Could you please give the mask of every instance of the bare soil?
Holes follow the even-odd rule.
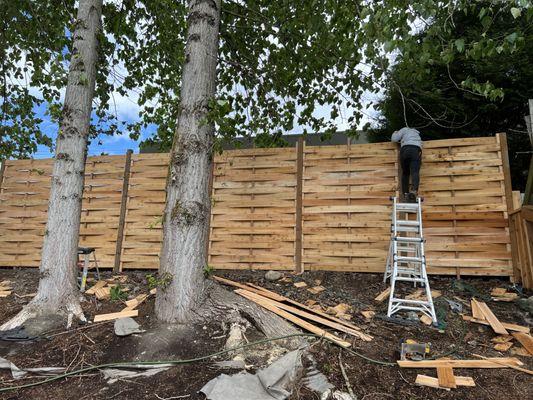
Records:
[[[458,314],[451,312],[442,298],[435,303],[447,322],[443,330],[419,324],[403,326],[380,319],[386,312],[386,301],[380,304],[373,301],[374,297],[386,288],[378,274],[307,272],[300,276],[289,275],[291,282],[267,282],[262,271],[225,272],[217,271],[218,275],[242,282],[252,282],[299,301],[314,299],[324,306],[334,306],[340,303],[349,303],[353,308],[353,322],[375,338],[370,343],[353,339],[353,351],[377,361],[394,362],[399,358],[400,341],[408,339],[431,343],[432,356],[447,355],[454,358],[473,358],[472,353],[487,356],[510,356],[510,351],[502,353],[495,351],[490,340],[496,336],[490,327],[466,322]],[[114,335],[113,322],[73,326],[69,332],[51,331],[48,338],[32,342],[0,342],[0,355],[21,367],[63,366],[72,371],[89,366],[121,361],[191,359],[217,352],[223,349],[227,333],[216,320],[201,326],[176,328],[157,324],[153,315],[153,299],[151,298],[139,307],[139,316],[135,319],[147,333],[120,338]],[[387,399],[492,399],[516,398],[528,399],[533,397],[533,377],[511,369],[457,369],[454,374],[474,377],[476,387],[447,391],[413,385],[418,372],[436,377],[435,370],[402,369],[375,363],[325,342],[314,342],[310,348],[318,367],[338,389],[346,391],[346,384],[339,367],[339,351],[346,369],[350,383],[358,399],[372,400]],[[189,395],[188,399],[205,399],[198,391],[206,382],[222,373],[230,374],[238,371],[222,370],[215,366],[214,359],[173,367],[152,377],[121,380],[109,385],[97,371],[30,388],[0,393],[0,399],[159,399]],[[13,282],[14,294],[0,300],[0,323],[14,316],[31,298],[19,296],[37,291],[38,271],[34,269],[0,269],[0,281],[8,279]],[[501,321],[530,326],[531,318],[513,303],[490,302],[489,306]],[[455,296],[469,303],[472,294],[454,289],[453,278],[430,277],[432,288],[441,291],[444,297],[453,300]],[[81,304],[89,320],[96,314],[119,311],[123,306],[120,302],[98,301],[91,295]],[[463,279],[482,296],[487,296],[493,287],[509,287],[509,281],[494,279]],[[149,291],[144,273],[129,271],[127,285],[132,296]],[[25,384],[43,379],[34,375],[14,382],[9,371],[0,370],[0,387]],[[326,289],[316,296],[303,288],[295,288],[293,282],[306,281],[309,287],[314,286],[317,278]],[[317,395],[300,385],[290,399],[317,399]],[[527,369],[533,369],[533,357],[518,357]],[[368,321],[359,313],[363,310],[375,310],[376,317]],[[250,341],[261,339],[260,335],[253,331],[245,333]],[[253,368],[260,367],[261,360],[250,358]]]

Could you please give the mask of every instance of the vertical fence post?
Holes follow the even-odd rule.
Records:
[[[6,160],[0,160],[0,194],[1,192],[3,181],[4,174],[6,166]]]
[[[206,245],[206,261],[209,266],[210,260],[210,249],[211,225],[213,217],[213,201],[214,189],[213,191],[215,160],[215,154],[213,153],[211,162],[210,173],[208,184],[209,202],[209,216],[207,224]]]
[[[504,186],[507,210],[507,215],[509,226],[509,230],[511,246],[512,263],[513,273],[512,280],[515,282],[520,280],[521,276],[518,264],[519,262],[518,249],[516,239],[516,230],[515,221],[510,214],[514,211],[513,200],[511,176],[506,133],[498,133],[496,136],[500,145],[502,161],[502,167],[504,178]]]
[[[303,240],[303,223],[302,219],[303,209],[303,178],[304,156],[304,150],[305,142],[302,135],[298,140],[296,147],[297,154],[296,165],[296,197],[295,205],[296,209],[295,222],[295,268],[294,272],[297,274],[304,272],[304,268],[302,260],[302,256],[303,248],[302,244]]]
[[[126,213],[130,174],[132,150],[130,148],[126,153],[124,171],[122,193],[121,203],[120,207],[119,222],[117,232],[116,246],[113,271],[116,273],[120,271],[121,258],[122,248],[124,233],[125,219]]]

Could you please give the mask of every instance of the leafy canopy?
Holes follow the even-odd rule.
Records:
[[[222,2],[220,45],[219,54],[207,55],[219,58],[217,97],[211,105],[210,120],[216,123],[218,136],[225,139],[240,135],[257,135],[265,145],[276,141],[267,140],[300,125],[305,132],[330,132],[335,130],[335,119],[349,109],[347,121],[354,132],[363,115],[363,95],[366,91],[379,92],[387,83],[386,73],[396,57],[417,59],[409,68],[410,75],[421,77],[435,65],[452,62],[456,58],[480,62],[495,55],[506,57],[524,48],[533,13],[529,1],[484,2],[460,0],[452,1],[421,1],[285,0],[228,0]],[[124,0],[106,2],[103,11],[103,29],[95,103],[94,134],[126,132],[136,139],[147,124],[157,125],[157,131],[153,141],[165,147],[170,143],[178,112],[187,12],[185,1],[169,0]],[[19,53],[19,57],[11,57],[14,65],[20,64],[24,54],[31,50],[41,66],[57,65],[57,73],[45,72],[45,68],[31,68],[31,73],[45,76],[19,85],[19,90],[35,88],[42,93],[51,92],[44,100],[52,116],[58,108],[58,95],[64,87],[70,28],[73,21],[74,1],[48,0],[40,2],[17,0],[10,2],[14,11],[20,8],[29,28],[24,28],[18,19],[10,17],[7,30],[13,38],[6,44],[10,52]],[[26,97],[26,107],[17,114],[11,107],[2,116],[2,128],[22,119],[27,123],[18,140],[13,134],[7,141],[18,143],[23,139],[31,143],[26,152],[3,152],[3,155],[28,155],[42,136],[35,113],[36,97]],[[463,88],[493,100],[502,98],[505,90],[491,79],[484,80],[474,71],[457,83]],[[121,121],[114,109],[113,91],[129,97],[141,107],[139,121]],[[458,16],[473,15],[482,29],[474,36],[450,35],[461,28]],[[506,28],[505,32],[492,28],[501,13],[510,15],[517,23]],[[321,106],[326,107],[330,114],[322,117],[316,111]],[[29,6],[37,3],[43,6],[38,12]],[[42,14],[43,24],[36,24],[34,19]],[[13,76],[13,65],[6,75]],[[48,44],[47,38],[53,39],[54,45]]]

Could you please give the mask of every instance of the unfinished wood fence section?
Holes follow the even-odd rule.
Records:
[[[384,268],[390,234],[390,196],[398,194],[398,148],[390,143],[331,146],[307,146],[302,142],[295,148],[229,150],[215,157],[212,184],[212,211],[210,223],[209,264],[220,269],[330,270],[343,271],[382,272]],[[421,194],[424,198],[424,222],[429,272],[439,274],[512,276],[519,249],[511,239],[509,213],[513,211],[505,135],[490,137],[447,140],[424,142]],[[141,268],[158,269],[161,240],[161,217],[164,209],[168,154],[125,155],[88,158],[82,220],[80,244],[96,247],[101,265],[118,269]],[[48,160],[6,161],[0,191],[0,266],[38,266],[45,223],[52,161]]]
[[[28,160],[6,161],[3,165],[3,177],[0,190],[0,266],[39,266],[41,250],[46,221],[53,161],[48,160]],[[80,232],[80,246],[96,247],[99,261],[104,265],[112,267],[115,257],[115,247],[118,231],[121,197],[124,175],[124,156],[100,156],[98,157],[88,157],[86,165],[85,188],[83,197]]]

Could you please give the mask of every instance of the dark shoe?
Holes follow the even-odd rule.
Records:
[[[411,192],[407,194],[407,202],[412,203],[416,203],[417,201],[417,197],[415,193]]]

